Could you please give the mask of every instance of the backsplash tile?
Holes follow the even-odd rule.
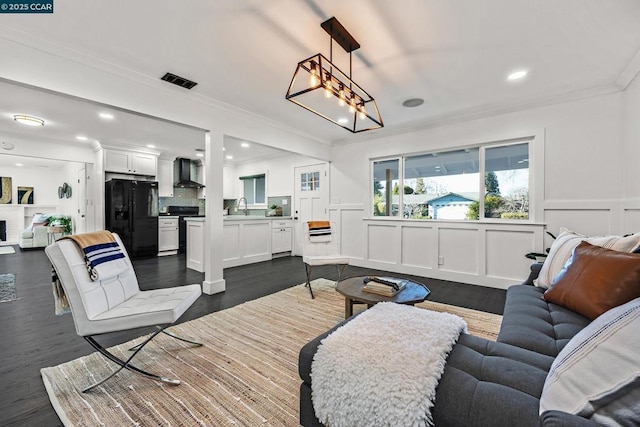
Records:
[[[198,206],[200,215],[205,215],[205,199],[197,199],[197,189],[193,188],[180,188],[176,187],[174,190],[174,197],[159,197],[159,206],[160,212],[165,212],[168,206]]]
[[[281,216],[291,216],[291,196],[272,196],[267,198],[267,206],[278,205],[276,206],[282,207],[283,212]],[[224,199],[223,203],[224,207],[229,209],[229,215],[244,215],[243,211],[236,211],[235,208],[237,203],[237,199]],[[250,215],[262,216],[266,214],[269,209],[250,209]],[[286,204],[283,204],[283,200],[286,200]]]

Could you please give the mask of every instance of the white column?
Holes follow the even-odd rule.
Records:
[[[205,237],[204,242],[204,257],[205,279],[203,283],[203,292],[209,295],[225,291],[226,285],[223,276],[223,253],[219,245],[223,240],[223,218],[222,214],[223,200],[223,145],[224,135],[217,131],[208,131],[205,135],[205,164],[206,172],[205,177],[206,195],[205,212],[206,218],[204,230]]]

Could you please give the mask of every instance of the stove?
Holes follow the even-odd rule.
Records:
[[[186,222],[184,219],[188,217],[203,217],[206,215],[199,215],[199,206],[168,206],[167,211],[168,215],[178,216],[179,220],[179,242],[178,253],[186,253]]]

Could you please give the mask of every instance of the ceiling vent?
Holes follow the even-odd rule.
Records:
[[[168,82],[182,87],[187,89],[191,89],[198,84],[197,83],[182,77],[176,75],[171,73],[167,73],[160,79]]]

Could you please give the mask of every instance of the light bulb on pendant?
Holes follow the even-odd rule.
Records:
[[[356,109],[355,97],[356,96],[352,97],[350,102],[349,105],[349,112],[351,113],[355,113]]]
[[[363,120],[366,118],[366,112],[365,108],[364,103],[360,105],[359,110],[359,117],[362,121]]]
[[[339,90],[339,105],[341,106],[345,106],[346,104],[346,99],[345,95],[344,86],[341,84],[340,83]]]
[[[332,80],[330,75],[328,73],[326,78],[325,85],[325,96],[326,98],[330,98],[331,97],[333,93],[332,88],[333,90],[332,84]]]
[[[310,72],[309,83],[311,87],[315,87],[319,85],[320,82],[318,74],[317,64],[316,64],[312,60],[311,64],[311,68]]]

